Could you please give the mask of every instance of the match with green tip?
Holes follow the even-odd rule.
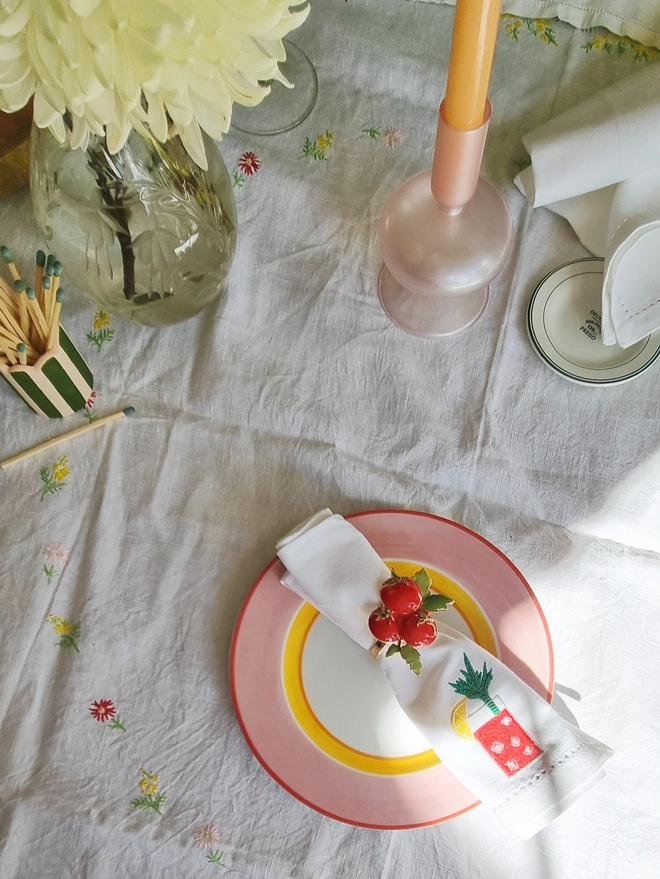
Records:
[[[22,280],[17,280],[15,283],[15,288],[18,292],[22,292],[26,291],[27,287],[26,283],[21,279]]]
[[[16,350],[20,353],[25,353],[27,349],[25,344],[24,343],[20,343],[16,346]]]
[[[44,277],[42,284],[43,288],[46,289],[50,289],[51,285],[51,282],[49,277]]]
[[[56,260],[53,264],[53,274],[58,277],[60,277],[62,273],[62,266],[61,262],[57,261]]]
[[[134,407],[128,407],[123,410],[124,415],[129,416],[135,415],[135,411],[136,411]]]
[[[58,303],[62,303],[64,301],[65,297],[64,291],[62,289],[58,289],[56,293],[56,300]]]
[[[8,263],[13,263],[13,256],[11,250],[6,246],[0,246],[0,253],[4,259]]]
[[[34,288],[30,287],[26,287],[26,292],[28,299],[33,300],[37,299],[36,298],[36,294]]]
[[[41,267],[45,267],[46,257],[46,253],[42,250],[38,250],[36,254],[36,262],[37,266]]]

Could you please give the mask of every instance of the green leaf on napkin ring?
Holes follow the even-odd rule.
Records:
[[[419,651],[407,643],[400,648],[400,653],[402,657],[406,662],[415,675],[420,676],[422,671],[421,657]]]
[[[441,594],[430,594],[423,601],[422,605],[428,612],[433,613],[445,610],[454,603],[453,599]]]
[[[422,568],[412,576],[419,587],[424,598],[430,595],[430,588],[432,584],[431,579],[426,570]]]

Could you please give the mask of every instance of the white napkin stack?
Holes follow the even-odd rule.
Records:
[[[438,623],[439,635],[434,644],[420,649],[424,668],[418,678],[399,656],[381,659],[382,667],[401,706],[453,774],[523,839],[534,835],[604,776],[603,765],[613,751],[562,719],[548,703],[494,657],[455,630]],[[308,602],[368,651],[375,642],[367,624],[370,613],[380,603],[379,590],[391,573],[365,538],[344,518],[325,509],[295,529],[277,544],[277,552],[287,571],[281,582]],[[450,684],[492,670],[488,693],[495,706],[495,712],[481,699],[471,699],[466,706],[474,739],[459,736],[451,725],[451,711],[462,697]]]
[[[602,304],[602,337],[605,344],[629,347],[660,327],[660,136],[660,64],[654,64],[605,89],[526,135],[523,140],[533,163],[515,178],[516,184],[533,206],[545,206],[567,219],[586,248],[596,255],[605,258]]]

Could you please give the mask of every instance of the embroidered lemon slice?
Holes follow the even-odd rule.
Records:
[[[450,720],[452,728],[457,735],[469,739],[475,738],[470,728],[467,713],[467,698],[463,698],[452,708]]]

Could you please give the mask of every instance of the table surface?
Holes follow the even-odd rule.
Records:
[[[525,159],[521,136],[555,114],[655,59],[656,53],[598,31],[580,32],[560,22],[503,18],[491,89],[494,112],[483,170],[508,201],[516,227],[514,255],[491,289],[490,305],[475,327],[448,341],[410,337],[390,323],[377,301],[377,218],[396,184],[431,163],[437,106],[444,90],[453,12],[449,7],[395,0],[315,0],[309,21],[291,38],[314,60],[320,83],[317,107],[299,129],[267,139],[230,132],[220,146],[236,185],[240,240],[225,300],[184,324],[155,330],[106,318],[74,291],[66,305],[65,324],[95,372],[98,416],[132,405],[137,414],[3,472],[0,573],[0,873],[9,877],[169,877],[240,875],[257,879],[412,876],[481,879],[618,879],[654,875],[659,783],[659,709],[660,455],[658,448],[658,366],[622,387],[592,388],[566,382],[538,359],[526,338],[525,311],[536,284],[555,266],[587,255],[566,222],[544,209],[530,209],[511,181]],[[482,807],[442,826],[386,833],[349,826],[313,812],[278,786],[254,760],[232,709],[228,671],[230,640],[243,601],[284,531],[325,505],[340,513],[387,508],[420,510],[451,518],[479,532],[508,555],[526,576],[546,614],[555,646],[557,706],[616,751],[603,782],[536,837],[524,842],[513,837]],[[80,413],[60,423],[37,418],[5,384],[0,387],[2,458],[86,422]],[[25,266],[43,246],[25,189],[0,204],[0,236]],[[98,700],[111,700],[121,721],[99,723],[88,710]],[[134,808],[135,798],[164,794],[161,812]],[[241,172],[246,151],[259,157],[257,173]],[[306,140],[318,154],[304,156]]]

